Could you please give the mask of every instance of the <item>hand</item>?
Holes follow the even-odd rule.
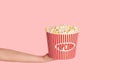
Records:
[[[41,62],[47,62],[55,60],[56,59],[54,59],[48,56],[50,55],[47,54],[41,57],[40,55],[40,57],[44,60]]]

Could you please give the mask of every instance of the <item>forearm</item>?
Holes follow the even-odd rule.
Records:
[[[11,61],[24,62],[43,62],[44,60],[44,58],[42,57],[37,56],[30,54],[26,53],[13,50],[9,49],[6,49],[0,48],[0,60],[5,61]]]

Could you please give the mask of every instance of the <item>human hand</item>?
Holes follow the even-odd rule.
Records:
[[[43,59],[40,61],[45,62],[54,61],[56,59],[54,59],[50,57],[49,58],[48,52],[46,55],[42,56],[39,57]]]

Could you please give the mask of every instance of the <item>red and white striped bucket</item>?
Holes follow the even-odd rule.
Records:
[[[53,58],[56,59],[69,59],[74,58],[76,53],[76,49],[77,43],[78,33],[70,34],[54,34],[47,32],[46,31],[48,46],[48,51],[49,51],[48,55]]]

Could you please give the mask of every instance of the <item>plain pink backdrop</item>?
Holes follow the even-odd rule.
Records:
[[[74,59],[68,60],[56,61],[45,63],[20,63],[4,62],[0,61],[0,80],[120,80],[120,1],[118,0],[0,0],[0,47],[13,49],[37,55],[43,55],[47,53],[48,51],[47,46],[46,35],[44,29],[47,26],[63,24],[77,25],[76,26],[80,27],[80,33],[78,41],[77,51],[77,55]]]

